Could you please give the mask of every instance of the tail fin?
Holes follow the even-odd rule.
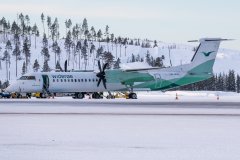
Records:
[[[205,73],[209,74],[212,73],[213,67],[216,57],[220,44],[221,41],[224,41],[228,39],[214,38],[203,38],[199,40],[200,44],[195,53],[191,61],[191,69],[192,67],[191,73]],[[195,41],[188,41],[191,42],[197,42]]]

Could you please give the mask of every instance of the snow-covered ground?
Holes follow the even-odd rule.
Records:
[[[171,92],[161,93],[157,92],[145,93],[139,93],[139,100],[130,100],[120,99],[110,100],[106,99],[100,100],[85,99],[81,100],[74,100],[69,97],[50,99],[36,99],[26,100],[0,99],[0,159],[7,160],[63,160],[70,159],[93,160],[104,160],[109,159],[120,160],[124,159],[133,160],[157,160],[161,159],[174,160],[191,160],[195,159],[200,160],[233,160],[240,159],[240,100],[239,95],[235,93],[213,92],[188,92],[178,91],[179,100],[175,100],[176,92]],[[217,100],[216,95],[220,95],[220,100]]]

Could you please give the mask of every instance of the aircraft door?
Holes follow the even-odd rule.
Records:
[[[48,90],[49,88],[49,79],[48,75],[42,75],[43,81],[43,88],[44,90]]]
[[[160,88],[161,86],[162,80],[161,79],[161,75],[157,73],[155,75],[154,73],[155,81],[155,88]]]

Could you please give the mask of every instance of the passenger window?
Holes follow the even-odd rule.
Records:
[[[68,79],[68,82],[70,82],[70,79]]]
[[[91,82],[91,79],[89,79],[89,82]]]
[[[77,79],[75,79],[75,82],[77,82]]]
[[[87,79],[85,79],[85,82],[87,82]]]
[[[64,79],[64,82],[66,82],[66,79]]]
[[[59,82],[58,78],[56,81]]]
[[[55,79],[53,79],[53,82],[55,82]]]
[[[78,79],[78,82],[80,82],[80,79]]]
[[[71,79],[71,82],[73,82],[73,79]]]
[[[93,79],[92,81],[94,82],[96,80]]]
[[[61,82],[63,82],[63,79],[61,79]]]
[[[81,83],[82,82],[85,80],[81,79]]]

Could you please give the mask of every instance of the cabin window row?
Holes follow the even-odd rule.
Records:
[[[53,79],[53,82],[96,82],[99,80],[97,79]]]

